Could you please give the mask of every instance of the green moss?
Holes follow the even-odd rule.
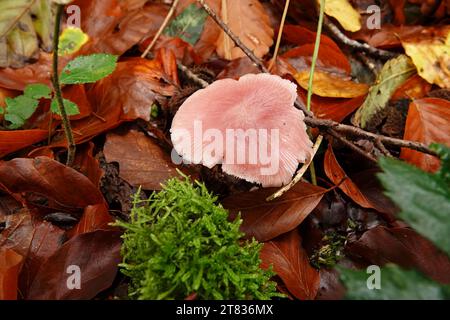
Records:
[[[196,182],[194,186],[187,177],[183,176],[183,180],[177,179],[170,179],[162,191],[154,194],[146,201],[135,199],[130,223],[116,222],[126,230],[123,236],[124,242],[122,249],[123,260],[121,271],[130,278],[129,297],[135,299],[182,299],[195,292],[198,299],[269,299],[275,296],[281,296],[276,291],[275,283],[269,280],[275,274],[269,270],[263,270],[259,267],[260,263],[259,253],[262,245],[254,241],[241,241],[243,235],[239,230],[241,222],[239,218],[232,222],[228,222],[228,212],[221,206],[216,204],[217,198],[211,195],[203,184]]]

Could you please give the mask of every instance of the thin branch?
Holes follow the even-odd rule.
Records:
[[[335,138],[352,150],[359,154],[370,161],[376,163],[377,159],[375,158],[369,153],[365,151],[341,135],[340,135],[333,130],[328,129],[326,132],[331,136]]]
[[[323,140],[323,136],[320,134],[317,138],[313,148],[313,152],[310,159],[305,163],[302,166],[295,176],[290,182],[290,183],[286,185],[280,189],[270,196],[266,198],[266,201],[271,201],[277,198],[278,198],[288,191],[296,184],[300,181],[303,176],[312,162]]]
[[[53,39],[53,60],[52,69],[53,73],[52,80],[54,90],[57,103],[60,113],[64,130],[68,143],[68,151],[66,165],[72,167],[75,156],[76,150],[76,145],[74,140],[73,133],[71,128],[70,121],[65,108],[63,99],[59,80],[58,63],[59,41],[61,18],[64,6],[59,4],[58,3],[56,11],[55,24]]]
[[[380,49],[373,47],[366,43],[362,43],[349,38],[333,23],[325,16],[324,23],[325,25],[335,38],[344,44],[353,48],[360,51],[367,52],[367,53],[386,60],[396,57],[398,54],[388,51]]]
[[[314,117],[313,113],[306,109],[298,99],[294,103],[295,107],[303,111],[306,115],[304,121],[308,126],[318,128],[324,132],[327,133],[340,140],[354,150],[361,154],[367,154],[366,152],[350,142],[346,139],[341,134],[347,135],[348,134],[368,139],[372,141],[379,139],[383,144],[398,147],[407,148],[435,156],[437,156],[437,154],[422,143],[398,139],[372,133],[353,126],[341,124],[331,120],[325,120]],[[206,3],[204,0],[197,0],[214,21],[222,28],[233,41],[258,67],[262,72],[271,73],[263,64],[261,60],[257,58],[251,50],[243,44],[240,40]],[[367,46],[375,50],[380,54],[380,50]],[[362,45],[359,41],[358,45]],[[391,52],[387,52],[388,54],[392,54]]]
[[[279,50],[283,32],[284,27],[286,18],[290,3],[290,0],[286,0],[285,2],[285,6],[280,24],[275,48],[274,53],[269,65],[268,69],[272,71],[273,66],[275,65]]]
[[[145,58],[154,46],[164,30],[167,26],[174,13],[179,2],[179,0],[174,0],[170,9],[162,24],[154,37],[151,42],[147,47],[143,54],[142,53],[141,58]]]

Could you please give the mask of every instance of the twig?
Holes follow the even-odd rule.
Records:
[[[64,6],[59,4],[58,3],[56,11],[55,24],[53,38],[53,59],[52,70],[53,72],[52,81],[55,93],[55,95],[63,126],[64,130],[68,143],[68,151],[66,165],[72,167],[75,156],[76,150],[76,146],[71,128],[70,121],[65,108],[63,99],[59,80],[58,65],[59,39],[61,19],[62,14]]]
[[[145,58],[154,46],[164,30],[167,26],[174,13],[179,2],[179,0],[174,0],[170,9],[165,19],[154,37],[151,42],[147,47],[143,54],[142,53],[141,58]]]
[[[313,152],[310,159],[305,163],[303,165],[297,173],[290,183],[281,188],[273,194],[265,199],[267,200],[265,201],[271,201],[281,196],[289,190],[296,184],[300,181],[303,176],[312,162],[314,157],[318,150],[323,140],[323,136],[319,135],[317,138],[313,148]]]
[[[367,153],[341,136],[341,134],[348,134],[365,138],[373,141],[378,138],[384,144],[397,147],[407,148],[435,156],[437,156],[437,154],[422,143],[398,139],[372,133],[353,126],[341,124],[331,120],[326,120],[315,118],[312,112],[310,112],[298,99],[294,103],[295,107],[303,111],[306,115],[304,120],[307,125],[311,127],[315,127],[337,138],[350,147],[359,153],[367,155]],[[262,72],[269,73],[269,71],[263,64],[260,59],[257,58],[250,49],[243,44],[240,40],[217,15],[203,0],[197,0],[214,21],[221,27],[234,42],[258,67]],[[358,45],[362,45],[359,41]],[[374,49],[378,52],[380,50]]]
[[[286,0],[285,2],[285,6],[280,24],[275,48],[274,53],[269,65],[268,69],[272,71],[273,66],[275,65],[279,50],[282,36],[285,22],[290,3],[290,0]]]
[[[194,73],[187,67],[182,64],[183,63],[177,62],[177,65],[178,67],[186,76],[188,78],[199,85],[203,88],[206,88],[209,84],[209,83],[199,77]]]
[[[350,141],[344,137],[338,134],[333,130],[328,129],[326,132],[331,136],[335,138],[348,147],[365,158],[372,162],[377,162],[377,159],[375,158],[369,153],[360,148]]]
[[[384,145],[382,141],[378,138],[374,141],[375,146],[386,156],[388,157],[392,157],[391,153],[389,151]]]
[[[390,59],[396,57],[398,54],[388,51],[380,49],[373,47],[366,43],[362,43],[349,38],[333,23],[325,16],[324,23],[325,25],[335,38],[344,44],[353,48],[357,50],[363,51],[383,59]]]

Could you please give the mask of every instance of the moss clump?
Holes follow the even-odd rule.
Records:
[[[154,193],[146,202],[135,198],[130,223],[118,222],[117,224],[125,229],[122,251],[123,259],[122,272],[130,278],[129,297],[135,299],[182,299],[195,292],[198,299],[268,299],[279,295],[276,291],[275,283],[269,280],[275,274],[271,271],[260,269],[259,253],[262,245],[254,241],[241,241],[243,234],[238,230],[242,221],[239,218],[232,222],[228,222],[228,212],[221,206],[216,204],[217,198],[211,195],[203,184],[196,182],[194,186],[185,175],[183,180],[171,179],[160,193]]]

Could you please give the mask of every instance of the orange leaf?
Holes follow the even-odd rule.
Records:
[[[324,163],[324,169],[327,176],[332,182],[336,185],[348,196],[354,201],[362,207],[367,208],[375,208],[370,202],[364,195],[356,185],[346,174],[342,168],[339,164],[334,154],[332,147],[330,142],[327,150],[325,154]]]
[[[37,129],[33,130],[28,130],[6,131],[0,131],[0,158],[11,153],[19,150],[41,141],[45,139],[48,135],[48,130],[42,130]]]
[[[310,300],[314,299],[319,288],[320,280],[319,272],[311,266],[306,252],[301,245],[302,240],[297,230],[292,231],[264,244],[260,254],[262,261],[261,267],[267,269],[272,265],[274,270],[283,281],[290,293],[298,299],[305,300]]]
[[[446,100],[435,98],[425,98],[413,101],[410,105],[405,129],[404,139],[421,142],[428,145],[434,142],[450,145],[450,102]],[[401,158],[427,171],[436,171],[440,166],[438,158],[405,148],[401,152]]]
[[[0,248],[0,300],[17,300],[18,284],[18,278],[20,270],[22,263],[23,257],[10,249],[4,248]]]

